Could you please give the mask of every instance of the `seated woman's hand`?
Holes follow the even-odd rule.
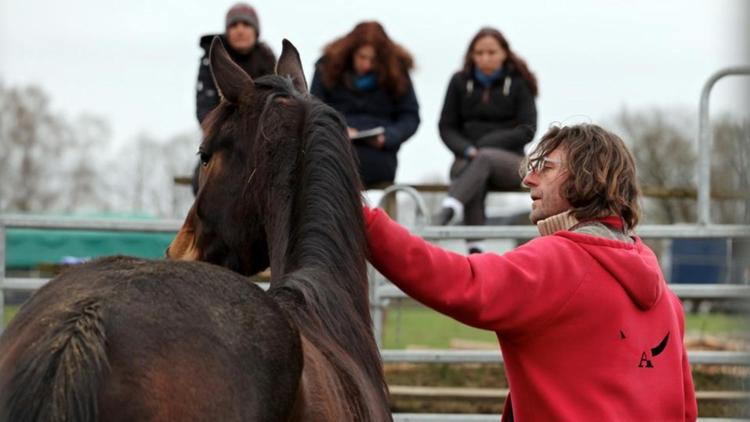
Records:
[[[385,144],[385,136],[381,134],[367,141],[367,144],[371,147],[377,149],[383,149]]]

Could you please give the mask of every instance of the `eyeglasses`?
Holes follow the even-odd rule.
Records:
[[[549,167],[546,165],[551,164],[555,164],[561,166],[565,163],[561,160],[557,159],[553,159],[546,157],[537,157],[539,158],[528,159],[525,166],[526,174],[532,173],[533,172],[538,174],[542,172]]]

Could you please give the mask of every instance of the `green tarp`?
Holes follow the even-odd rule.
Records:
[[[165,250],[174,237],[176,233],[127,232],[41,229],[21,229],[9,228],[6,232],[6,269],[31,269],[36,268],[41,264],[58,264],[67,260],[86,259],[111,255],[127,255],[148,258],[158,258],[163,256]]]
[[[101,231],[57,230],[23,229],[8,229],[6,233],[6,269],[24,269],[35,268],[42,264],[52,264],[61,263],[66,258],[83,258],[88,259],[96,257],[112,255],[128,255],[149,258],[155,258],[162,257],[166,248],[174,237],[174,233],[111,232]]]

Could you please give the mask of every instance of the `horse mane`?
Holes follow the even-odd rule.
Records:
[[[363,376],[373,385],[378,386],[375,399],[384,405],[387,401],[387,390],[377,346],[372,335],[372,322],[370,316],[366,262],[367,249],[361,198],[361,183],[350,141],[345,135],[345,124],[337,111],[317,100],[302,96],[294,91],[289,79],[276,76],[266,76],[255,81],[258,86],[271,88],[274,93],[265,100],[267,104],[276,96],[292,97],[302,109],[296,135],[286,138],[297,145],[285,148],[294,154],[272,154],[284,158],[287,162],[273,162],[274,169],[287,169],[291,196],[284,206],[275,201],[274,206],[289,208],[288,236],[285,253],[285,273],[281,282],[270,291],[295,322],[304,336],[314,343],[346,377],[345,388],[355,394],[362,390]],[[276,119],[264,119],[262,115],[258,130],[261,136]],[[262,142],[267,148],[285,147]]]

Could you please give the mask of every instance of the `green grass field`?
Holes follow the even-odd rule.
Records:
[[[423,307],[408,304],[402,305],[395,304],[388,309],[385,323],[384,346],[388,349],[403,349],[409,347],[450,348],[452,340],[456,339],[464,341],[495,344],[496,340],[494,333],[469,327],[454,320]],[[725,335],[729,336],[747,331],[748,327],[747,319],[737,315],[719,314],[687,314],[686,319],[686,331],[694,333],[702,333],[710,335]],[[5,309],[4,321],[6,326],[18,310],[19,306],[7,305]]]
[[[723,314],[686,314],[686,330],[689,332],[701,332],[709,334],[737,334],[748,331],[748,323],[749,321],[747,316]]]
[[[496,339],[494,333],[472,328],[423,307],[407,304],[402,305],[394,304],[388,308],[385,324],[384,343],[385,348],[392,349],[403,349],[411,346],[435,348],[449,348],[453,339],[472,342],[495,343]],[[691,333],[700,333],[710,335],[732,336],[741,334],[748,330],[748,319],[738,315],[720,314],[687,314],[686,319],[686,332]]]
[[[4,308],[4,326],[6,326],[15,315],[17,313],[19,306],[13,305],[6,305]]]

